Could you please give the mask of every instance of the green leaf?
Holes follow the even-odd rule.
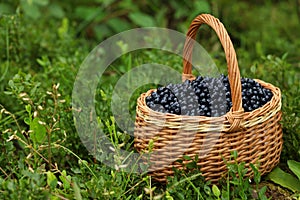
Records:
[[[288,160],[288,162],[287,162],[289,167],[293,173],[297,176],[299,181],[300,181],[300,162],[299,162],[292,160]]]
[[[59,176],[60,180],[64,183],[63,184],[64,189],[69,189],[70,187],[71,180],[71,176],[66,174],[66,171],[64,170],[63,169],[62,174],[63,175]]]
[[[9,181],[7,184],[7,186],[8,190],[13,191],[15,191],[16,190],[15,185],[13,181]]]
[[[234,160],[236,160],[238,156],[238,153],[235,149],[232,153]]]
[[[108,26],[105,24],[98,24],[100,25],[95,25],[93,29],[96,35],[97,39],[101,40],[106,37],[111,35],[112,33]]]
[[[255,183],[257,183],[258,184],[261,180],[260,172],[259,172],[257,167],[252,163],[250,163],[250,167],[251,167],[254,173],[254,178],[253,176]]]
[[[117,18],[113,18],[109,20],[108,19],[107,24],[115,31],[113,32],[118,32],[116,33],[120,32],[130,29],[131,27],[129,23],[122,19]]]
[[[148,15],[145,14],[140,12],[129,13],[129,18],[137,25],[143,27],[152,27],[156,25],[156,24],[153,18]]]
[[[25,119],[24,117],[24,122],[28,125],[30,125],[31,122],[30,118],[26,117]]]
[[[9,80],[8,84],[9,86],[9,87],[13,88],[14,86],[14,81],[13,80]]]
[[[56,4],[52,3],[54,4],[50,4],[48,7],[48,9],[52,16],[56,17],[57,18],[63,18],[65,16],[65,12],[64,11],[60,5]]]
[[[265,196],[266,190],[267,190],[267,186],[263,186],[259,191],[259,196],[262,200]]]
[[[31,114],[31,105],[29,104],[25,106],[26,111],[30,114]]]
[[[66,18],[65,17],[62,21],[62,25],[58,28],[58,34],[61,39],[65,38],[66,34],[67,35],[69,27],[69,20]]]
[[[221,194],[219,188],[214,184],[212,187],[213,194],[217,197],[220,197]]]
[[[7,95],[12,95],[13,93],[9,91],[4,91],[3,93]]]
[[[188,161],[191,160],[193,159],[189,156],[185,155],[183,155],[183,159]]]
[[[93,15],[96,13],[98,13],[99,8],[97,7],[81,6],[79,6],[75,8],[74,15],[79,18],[82,19],[87,20],[89,21],[93,19]]]
[[[295,177],[290,174],[285,172],[278,167],[276,167],[268,176],[272,181],[282,186],[283,187],[287,188],[293,191],[294,192],[298,191],[299,193],[300,191],[300,181],[295,178]]]
[[[30,138],[35,142],[39,143],[43,142],[46,136],[46,129],[44,125],[40,124],[40,119],[38,118],[34,118],[30,124],[30,130],[34,131],[30,134]]]
[[[50,186],[53,190],[55,188],[58,182],[56,177],[51,171],[47,171],[47,182],[48,186]]]
[[[257,67],[254,63],[250,68],[250,71],[255,74],[257,69]]]
[[[167,190],[166,192],[166,196],[165,196],[167,200],[174,200],[174,199]]]
[[[195,169],[197,166],[195,162],[188,162],[190,163],[186,164],[186,168],[189,169]]]
[[[184,200],[185,198],[184,194],[180,192],[178,192],[176,193],[177,197],[181,200]]]
[[[203,188],[205,193],[210,196],[211,194],[211,189],[208,185],[204,185],[204,187]]]
[[[78,200],[82,200],[82,195],[81,197],[80,189],[77,183],[74,181],[72,187],[73,185],[74,195],[75,199]]]
[[[46,63],[43,59],[37,58],[36,60],[38,64],[44,67],[47,65],[47,61]]]
[[[154,140],[152,139],[150,139],[148,144],[148,148],[149,152],[153,152],[152,151],[154,147]]]
[[[25,15],[33,19],[38,19],[41,15],[41,13],[37,5],[35,4],[30,4],[26,2],[28,1],[22,1],[25,3],[22,3],[22,7],[24,11]]]

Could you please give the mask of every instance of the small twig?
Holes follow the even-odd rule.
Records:
[[[59,121],[59,116],[57,119],[56,116],[58,108],[58,101],[60,94],[58,93],[59,83],[58,84],[54,84],[52,87],[52,91],[54,92],[49,92],[49,96],[50,94],[54,102],[54,110],[52,114],[52,117],[53,123],[51,123],[49,128],[47,128],[47,132],[48,150],[48,163],[50,168],[51,168],[52,162],[51,142],[51,135]]]
[[[13,135],[13,139],[17,139],[18,140],[24,144],[25,144],[26,147],[33,150],[36,154],[40,156],[43,160],[49,164],[49,160],[46,159],[42,154],[32,147],[32,145],[30,145],[23,140],[18,136],[15,134]],[[55,165],[51,164],[51,167],[54,168],[55,168]]]
[[[52,148],[54,147],[55,148],[61,148],[75,156],[79,161],[83,161],[81,158],[72,151],[69,149],[59,144],[54,144],[53,143]],[[94,172],[92,170],[87,164],[84,163],[86,162],[82,162],[85,166],[96,179],[98,179]]]
[[[51,168],[51,147],[50,149],[51,141],[51,129],[49,130],[47,130],[47,134],[48,146],[48,159],[49,163],[47,164],[49,164],[49,168]]]
[[[142,180],[138,182],[133,186],[123,193],[122,196],[126,195],[127,193],[132,191],[138,186],[145,181],[144,180],[143,178]]]
[[[0,166],[0,170],[4,175],[5,173],[6,178],[10,177],[9,176]]]
[[[58,194],[54,193],[51,194],[63,200],[69,200],[69,199],[62,196]]]

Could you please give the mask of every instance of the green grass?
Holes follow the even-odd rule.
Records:
[[[258,78],[277,86],[282,90],[282,120],[284,144],[280,162],[281,169],[293,175],[286,164],[288,160],[300,161],[300,61],[300,41],[299,37],[300,22],[295,9],[296,1],[267,1],[263,5],[251,1],[234,1],[230,5],[225,1],[221,0],[211,3],[207,1],[195,1],[187,6],[177,3],[167,4],[157,0],[152,3],[142,1],[131,6],[131,0],[119,2],[101,1],[69,2],[51,1],[19,1],[15,0],[10,3],[0,1],[0,91],[0,199],[191,199],[265,199],[269,197],[275,199],[299,198],[299,193],[295,193],[271,182],[267,177],[262,177],[257,173],[251,182],[243,175],[245,171],[244,164],[235,162],[227,166],[229,170],[228,177],[217,186],[204,181],[199,170],[189,172],[177,171],[167,184],[159,183],[146,174],[135,174],[113,169],[98,161],[85,149],[76,130],[72,113],[72,89],[78,69],[90,50],[104,39],[123,30],[140,26],[146,21],[158,26],[170,27],[185,32],[192,18],[199,12],[210,12],[221,19],[231,36],[237,52],[242,77]],[[121,149],[134,153],[133,138],[123,132],[114,121],[111,112],[111,97],[114,86],[121,76],[135,66],[147,63],[156,62],[169,66],[180,72],[182,59],[169,53],[156,50],[146,50],[133,52],[122,56],[107,69],[104,79],[99,83],[95,98],[98,123],[102,125],[105,132],[117,151]],[[201,32],[199,41],[210,53],[222,72],[226,74],[225,59],[222,49],[214,33],[205,28]],[[130,99],[129,109],[134,119],[136,100],[140,93],[156,86],[155,84],[149,84],[138,89]],[[101,7],[103,15],[96,16],[95,6]],[[198,168],[193,161],[188,167]],[[107,156],[102,152],[97,149],[99,156]],[[109,157],[105,159],[119,159]]]

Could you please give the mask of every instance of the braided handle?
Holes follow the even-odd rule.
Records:
[[[222,45],[225,52],[227,63],[229,83],[230,85],[232,102],[233,106],[231,111],[237,113],[243,112],[242,104],[241,85],[240,77],[240,73],[237,60],[235,51],[233,45],[227,32],[225,28],[221,22],[216,18],[209,14],[201,14],[194,19],[191,24],[188,30],[186,39],[183,51],[183,80],[193,78],[192,71],[192,63],[191,65],[193,47],[198,29],[202,24],[206,24],[210,26],[216,33]]]

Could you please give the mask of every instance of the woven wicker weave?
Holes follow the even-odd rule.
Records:
[[[282,147],[282,129],[280,124],[281,114],[281,92],[278,88],[261,80],[254,79],[264,87],[272,91],[273,95],[272,99],[265,105],[251,112],[244,112],[242,105],[240,74],[237,60],[234,48],[225,28],[221,22],[216,18],[208,14],[203,14],[196,17],[191,24],[188,31],[183,55],[185,59],[183,63],[183,80],[188,79],[193,79],[192,70],[192,66],[190,62],[193,49],[193,45],[197,32],[201,24],[206,24],[213,28],[220,40],[225,52],[227,63],[229,80],[233,105],[230,111],[223,116],[218,117],[192,116],[185,116],[161,113],[154,111],[148,107],[145,102],[145,98],[155,91],[154,89],[148,91],[140,96],[137,101],[135,130],[134,134],[135,138],[135,148],[140,152],[149,153],[149,143],[153,142],[153,146],[149,155],[148,162],[150,162],[149,174],[159,181],[165,181],[167,176],[173,175],[173,167],[181,169],[182,165],[175,160],[182,159],[184,154],[193,158],[198,155],[198,164],[204,177],[208,180],[216,182],[226,173],[227,169],[223,159],[230,160],[231,152],[235,150],[238,152],[238,162],[245,162],[248,169],[250,163],[260,163],[259,170],[262,174],[269,172],[278,164]],[[249,169],[246,175],[252,177],[254,172]]]

